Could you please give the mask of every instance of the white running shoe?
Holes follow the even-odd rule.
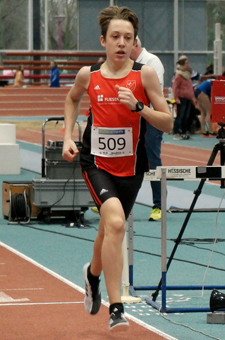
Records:
[[[85,293],[84,304],[85,308],[88,313],[93,315],[98,313],[99,310],[101,305],[101,293],[99,287],[100,280],[99,280],[97,285],[93,286],[90,284],[87,276],[88,270],[89,265],[90,267],[90,263],[84,264],[83,271],[85,282]]]

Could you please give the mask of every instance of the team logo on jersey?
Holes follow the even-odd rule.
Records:
[[[104,96],[102,93],[101,95],[97,95],[97,102],[100,103],[104,103],[102,102],[106,103],[106,102],[110,104],[111,103],[116,104],[114,103],[119,102],[119,98],[117,97],[104,97]]]
[[[128,88],[133,92],[135,90],[136,86],[136,80],[128,80],[126,84],[127,89]]]
[[[103,102],[103,95],[97,95],[97,101],[99,102]]]
[[[94,88],[94,90],[100,90],[100,86],[98,85],[97,84]]]

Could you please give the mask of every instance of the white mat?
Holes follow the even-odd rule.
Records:
[[[20,149],[20,167],[23,169],[34,172],[41,174],[41,157],[42,157],[40,153],[30,151],[22,149]]]

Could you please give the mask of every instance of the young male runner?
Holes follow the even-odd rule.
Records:
[[[99,276],[103,270],[110,306],[109,330],[126,329],[129,324],[124,315],[124,309],[121,300],[121,280],[123,264],[122,244],[126,229],[126,219],[131,211],[143,179],[144,172],[148,170],[148,163],[145,149],[144,140],[146,121],[150,122],[153,126],[168,133],[172,128],[172,118],[167,104],[162,94],[158,78],[154,70],[150,67],[133,62],[129,57],[134,44],[138,29],[138,19],[135,13],[126,7],[111,6],[100,11],[99,20],[101,31],[100,43],[106,49],[106,61],[90,67],[83,67],[78,73],[73,86],[67,96],[65,104],[65,128],[63,152],[63,157],[70,162],[75,158],[78,152],[77,148],[71,137],[76,118],[79,112],[79,103],[84,91],[88,92],[91,102],[91,111],[83,137],[83,145],[80,156],[80,160],[83,176],[101,215],[98,233],[94,245],[93,256],[90,264],[86,264],[83,269],[85,279],[86,293],[84,302],[86,310],[91,314],[96,314],[99,310],[101,303],[101,296],[99,288]],[[150,101],[155,110],[149,107]]]

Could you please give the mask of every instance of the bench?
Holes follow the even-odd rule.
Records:
[[[92,57],[96,59],[94,60],[98,60],[101,57],[105,58],[106,54],[103,52],[68,52],[50,51],[52,52],[37,51],[25,52],[15,51],[13,52],[5,52],[4,55],[7,56],[15,56],[34,57]]]
[[[4,55],[3,65],[0,67],[0,71],[9,70],[15,70],[19,65],[23,65],[25,70],[31,71],[31,74],[28,76],[25,75],[24,79],[29,79],[32,84],[36,79],[37,84],[39,80],[49,79],[49,74],[45,74],[50,72],[50,64],[51,60],[41,60],[43,59],[50,58],[52,59],[54,56],[54,60],[58,65],[58,69],[61,71],[67,71],[73,74],[60,74],[60,79],[64,80],[64,84],[73,82],[77,72],[84,66],[89,66],[93,65],[97,63],[100,57],[105,57],[105,52],[64,52],[54,51],[50,52],[40,51],[35,51],[25,52],[15,51],[13,52],[5,52]],[[0,80],[9,80],[14,78],[13,75],[6,75],[2,74],[4,75],[0,75]],[[20,60],[8,60],[12,57],[20,57]],[[62,60],[62,58],[66,58],[70,60]],[[48,82],[41,82],[41,84],[45,84]]]
[[[50,71],[51,69],[51,67],[49,66],[24,66],[24,70],[45,70]],[[61,70],[75,70],[79,71],[82,66],[76,66],[70,65],[72,66],[59,66],[58,69]],[[12,70],[12,66],[0,66],[0,71],[7,70]],[[88,65],[86,66],[91,66],[89,65]]]
[[[23,79],[28,80],[27,84],[32,85],[47,85],[49,82],[50,75],[48,74],[31,74],[29,75],[25,75]],[[60,74],[60,83],[61,85],[72,84],[74,83],[74,80],[76,76],[76,74]],[[8,80],[13,80],[15,76],[11,75],[0,75],[0,81],[3,85],[2,86],[8,85],[7,84],[9,83]],[[40,81],[41,79],[41,83]]]
[[[3,65],[14,65],[19,66],[17,65],[31,66],[35,65],[37,66],[46,65],[50,65],[51,61],[43,60],[3,60]],[[65,65],[78,66],[82,67],[83,66],[87,66],[96,64],[96,61],[90,60],[85,61],[83,60],[56,60],[56,63],[59,65]]]

